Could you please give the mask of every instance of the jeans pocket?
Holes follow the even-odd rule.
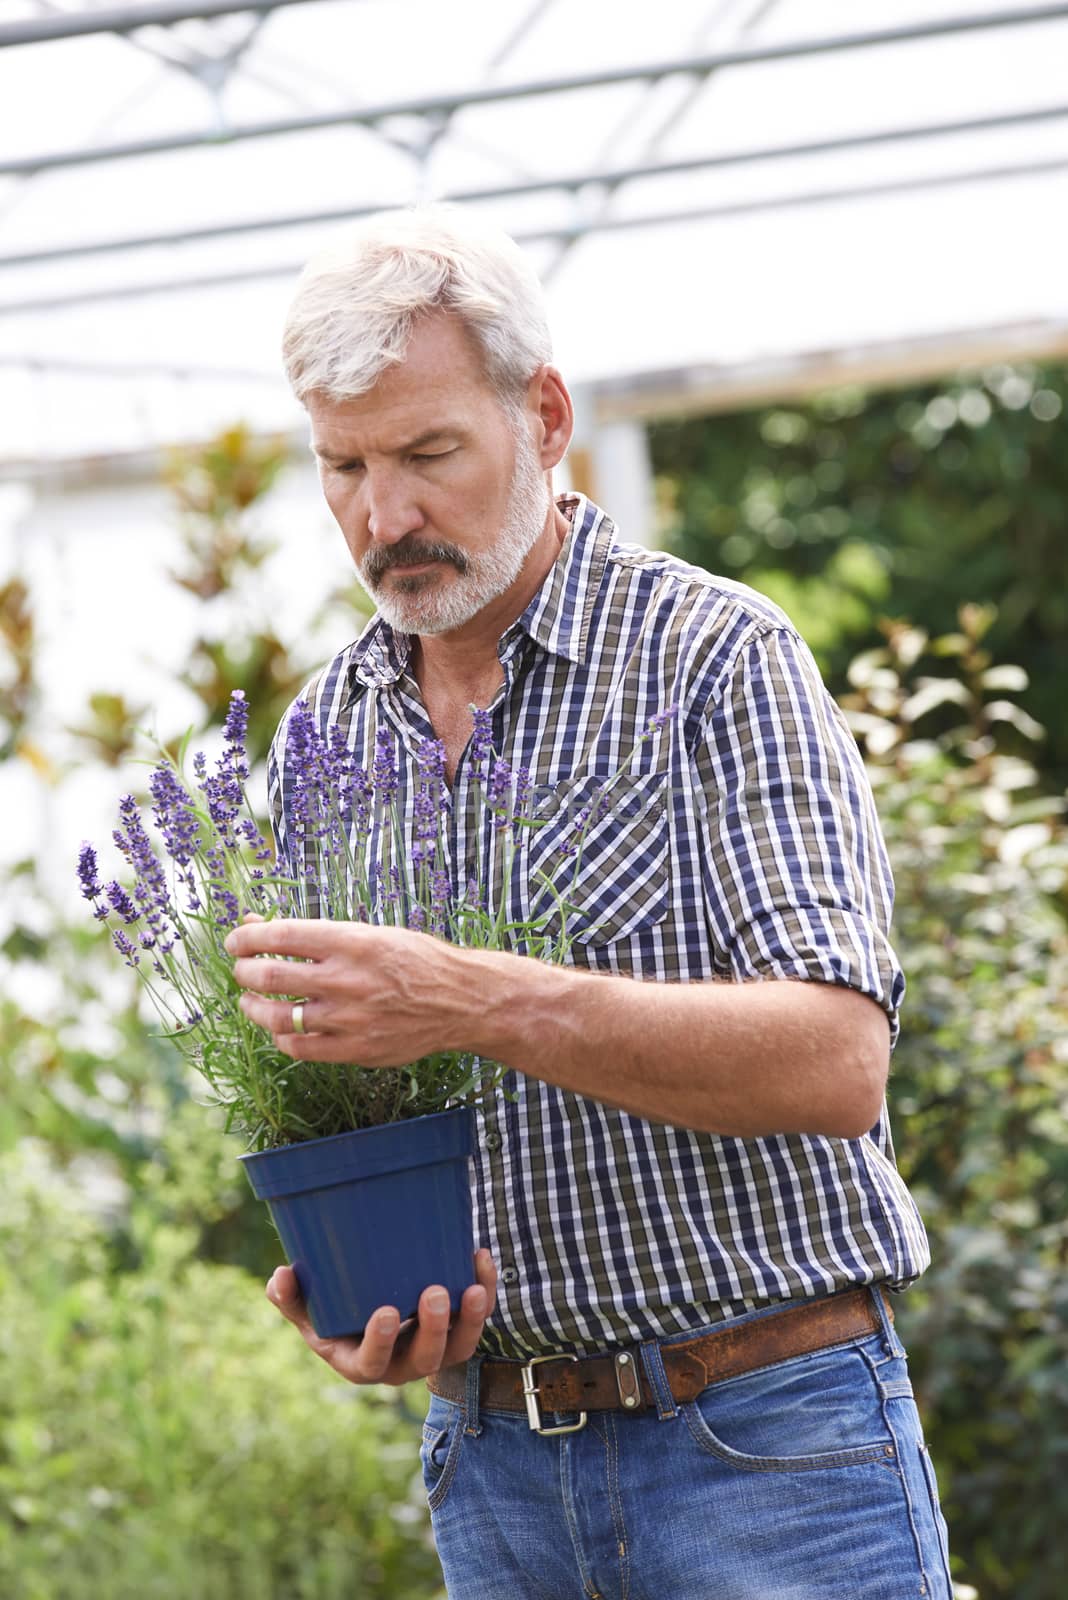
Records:
[[[420,1461],[429,1509],[433,1512],[443,1505],[455,1475],[463,1436],[463,1414],[461,1408],[434,1397],[423,1428]]]
[[[762,1472],[815,1470],[881,1462],[889,1465],[896,1457],[896,1447],[884,1414],[881,1388],[861,1347],[854,1345],[795,1358],[709,1387],[682,1409],[692,1435],[699,1448],[741,1471]]]

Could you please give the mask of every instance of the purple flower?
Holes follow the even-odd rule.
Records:
[[[77,872],[83,895],[86,899],[95,902],[103,892],[97,876],[97,862],[95,850],[90,843],[84,841],[79,854]]]
[[[465,904],[474,909],[480,911],[484,909],[484,903],[477,877],[470,876],[465,891]]]
[[[411,908],[408,918],[407,925],[410,929],[417,931],[424,931],[426,924],[426,916],[422,907],[418,904],[414,904]]]
[[[124,958],[126,964],[132,968],[136,968],[140,962],[140,957],[131,940],[119,929],[114,931],[112,936],[116,948]]]
[[[431,897],[430,904],[430,918],[432,930],[439,934],[444,934],[446,930],[448,909],[450,898],[450,882],[447,872],[439,868],[431,873],[430,888]]]
[[[149,781],[149,791],[154,803],[153,820],[163,840],[166,851],[179,867],[187,866],[200,848],[200,825],[195,813],[194,801],[169,766],[162,764],[153,771]]]
[[[166,874],[146,831],[134,796],[129,794],[122,797],[118,808],[126,831],[116,830],[113,836],[118,847],[135,871],[134,898],[144,911],[148,925],[157,932],[162,931],[174,916]]]
[[[654,714],[648,721],[642,737],[648,737],[663,727],[677,715],[679,707],[677,702],[673,702],[665,709]]]
[[[492,716],[490,711],[471,705],[474,728],[470,746],[471,777],[481,780],[484,775],[484,765],[491,755],[492,737]]]
[[[225,887],[213,887],[210,895],[217,911],[214,920],[216,928],[229,930],[237,924],[239,916],[239,903],[236,895]]]
[[[521,765],[515,769],[515,779],[513,809],[513,820],[517,821],[526,816],[526,810],[532,791],[531,773],[528,767]]]
[[[512,789],[512,772],[509,763],[499,756],[493,762],[490,772],[486,798],[486,803],[493,815],[495,828],[504,828],[508,823]]]
[[[228,712],[223,729],[225,739],[229,744],[244,747],[247,735],[248,715],[248,705],[243,690],[235,689],[231,695]]]
[[[126,925],[131,925],[139,920],[141,913],[135,905],[127,892],[117,881],[113,880],[106,885],[104,891],[113,910],[120,915]],[[115,936],[117,942],[122,930],[118,931]]]
[[[385,727],[380,727],[376,734],[376,747],[371,777],[375,794],[383,807],[387,807],[395,797],[399,781],[395,758],[395,743],[391,731]]]
[[[424,739],[420,746],[418,756],[420,784],[413,803],[413,836],[412,863],[417,868],[433,860],[438,839],[440,815],[446,804],[444,788],[444,772],[445,752],[444,745],[436,739]]]

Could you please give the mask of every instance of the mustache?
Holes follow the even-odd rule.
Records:
[[[468,557],[461,549],[446,542],[426,542],[409,537],[391,546],[374,548],[366,556],[363,563],[363,575],[371,583],[378,582],[390,568],[414,565],[424,562],[446,562],[453,565],[462,576],[467,572],[469,565]]]

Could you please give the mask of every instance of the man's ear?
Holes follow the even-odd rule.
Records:
[[[546,472],[557,466],[563,458],[571,441],[574,429],[574,409],[570,394],[559,371],[554,367],[545,364],[535,372],[528,388],[528,407],[537,417],[541,425],[541,434],[539,446],[539,464]]]

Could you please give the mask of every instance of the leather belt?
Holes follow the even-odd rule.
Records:
[[[723,1324],[689,1340],[659,1345],[671,1395],[677,1403],[691,1401],[707,1386],[797,1356],[879,1332],[881,1325],[869,1290],[857,1288],[743,1322]],[[531,1428],[542,1433],[570,1432],[583,1427],[588,1411],[641,1410],[658,1404],[643,1368],[639,1346],[588,1358],[550,1353],[524,1363],[487,1358],[479,1373],[479,1405],[483,1409],[527,1413]],[[444,1368],[426,1379],[431,1392],[453,1403],[464,1404],[466,1391],[466,1363]],[[542,1420],[546,1413],[579,1414],[581,1421],[546,1427]],[[891,1322],[894,1317],[885,1293],[882,1299]]]

